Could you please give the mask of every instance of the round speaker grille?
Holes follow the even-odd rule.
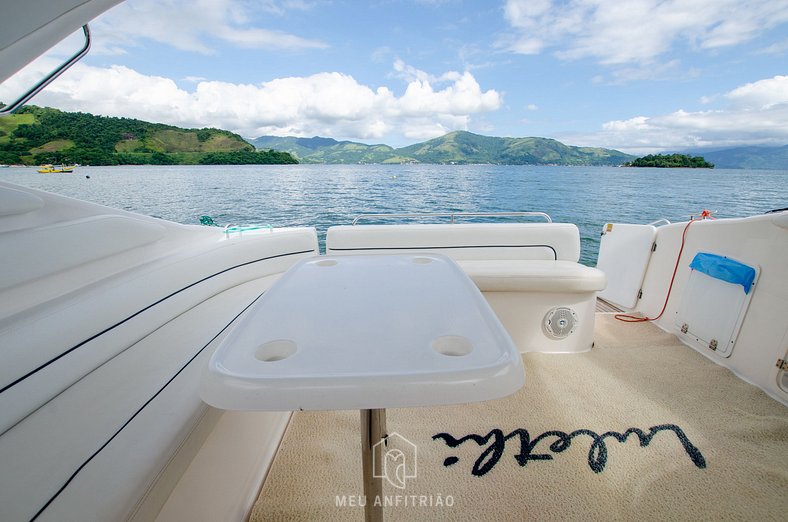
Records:
[[[555,307],[546,314],[543,321],[543,328],[546,335],[552,339],[563,339],[569,336],[574,330],[578,323],[578,318],[576,314],[571,308],[565,307]]]

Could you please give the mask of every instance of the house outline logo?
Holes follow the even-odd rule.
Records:
[[[406,438],[394,431],[382,439],[372,447],[373,457],[373,478],[384,478],[394,487],[400,489],[406,489],[406,479],[417,478],[417,446]],[[381,469],[376,469],[377,462],[381,463]]]

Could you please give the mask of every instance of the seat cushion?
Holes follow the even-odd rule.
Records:
[[[326,253],[330,255],[377,253],[433,252],[444,254],[456,260],[503,259],[564,260],[577,262],[580,254],[580,240],[578,228],[574,224],[564,223],[471,223],[465,224],[362,225],[352,226],[333,226],[328,229],[326,240]]]
[[[580,293],[600,291],[606,287],[606,275],[600,270],[569,261],[515,260],[459,260],[458,264],[482,291],[507,292],[529,291],[534,292],[557,292]]]

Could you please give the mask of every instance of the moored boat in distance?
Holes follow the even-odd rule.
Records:
[[[39,173],[73,173],[76,167],[75,165],[71,165],[67,166],[63,165],[55,165],[47,164],[39,167],[38,170]]]
[[[702,519],[783,520],[788,505],[788,277],[788,209],[740,218],[712,219],[708,210],[685,222],[604,223],[596,268],[580,265],[581,237],[578,227],[537,213],[543,222],[473,222],[486,213],[369,214],[328,230],[323,256],[315,227],[221,227],[180,224],[0,181],[0,500],[0,521],[59,520],[195,521],[359,519],[366,505],[384,506],[387,518],[397,520],[559,520]],[[212,355],[261,302],[295,287],[285,279],[291,267],[311,263],[321,271],[345,270],[361,257],[395,257],[412,271],[431,271],[450,261],[462,277],[445,294],[462,296],[478,291],[490,309],[480,317],[519,349],[526,385],[507,398],[454,405],[456,396],[435,385],[427,394],[433,406],[411,407],[413,378],[429,372],[434,383],[446,379],[434,370],[477,360],[477,367],[496,369],[475,346],[484,341],[447,307],[430,307],[447,327],[408,362],[425,370],[394,374],[404,352],[397,349],[360,378],[341,383],[338,393],[368,401],[360,406],[390,410],[365,424],[392,430],[378,442],[359,432],[359,413],[349,410],[307,411],[298,388],[314,394],[323,377],[277,375],[279,388],[252,390],[262,397],[287,394],[290,403],[280,411],[227,411],[205,404],[200,395]],[[15,0],[0,37],[0,79],[120,0],[30,2]],[[406,312],[436,288],[425,276],[393,282],[383,275],[369,279],[370,293],[351,299],[338,283],[324,301],[357,322],[341,333],[352,340],[370,332],[370,324],[385,324],[382,340],[401,330],[426,330],[430,317],[386,314],[393,294],[413,294],[397,301]],[[273,341],[251,346],[250,369],[313,364],[308,347],[318,346],[343,376],[341,353],[313,328],[302,312],[312,293],[330,292],[323,284],[303,284],[281,320],[263,324]],[[383,494],[367,499],[357,472],[367,467],[363,482],[377,478]],[[375,457],[370,465],[356,455],[360,437]],[[41,173],[72,172],[74,167],[42,165]],[[608,202],[611,214],[620,214],[623,199]]]

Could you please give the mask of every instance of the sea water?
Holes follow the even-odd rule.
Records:
[[[548,213],[555,222],[571,222],[579,226],[581,237],[581,263],[595,265],[601,229],[606,222],[647,223],[663,218],[682,222],[708,208],[717,217],[744,217],[788,206],[788,171],[754,170],[472,165],[308,165],[256,166],[148,166],[80,167],[72,174],[40,174],[33,168],[0,169],[1,180],[186,224],[199,224],[201,216],[209,216],[218,224],[269,224],[276,227],[316,226],[322,248],[328,226],[351,223],[355,216],[366,213],[445,212],[502,212],[539,211]]]

